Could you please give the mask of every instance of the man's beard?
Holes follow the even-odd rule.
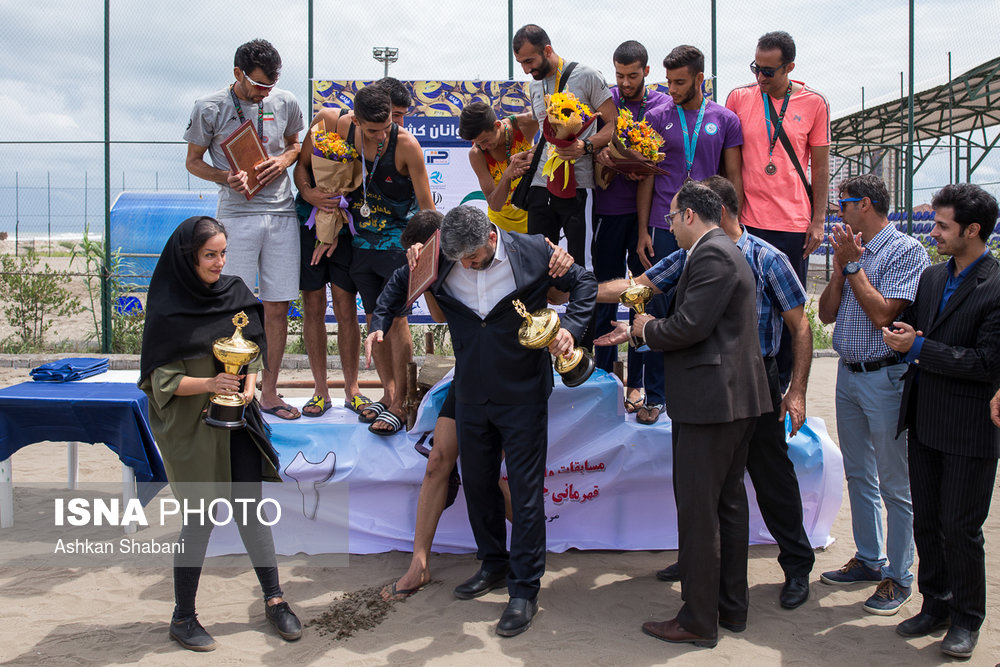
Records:
[[[644,79],[635,89],[632,93],[625,95],[625,99],[629,101],[641,101],[645,88]]]
[[[697,86],[693,85],[692,84],[691,88],[685,96],[680,102],[674,102],[678,106],[683,106],[694,100],[698,92]]]
[[[553,69],[551,64],[547,59],[543,57],[541,64],[537,70],[537,74],[533,74],[533,78],[536,80],[543,80],[549,77]]]
[[[492,253],[475,267],[474,266],[474,270],[481,271],[488,269],[491,265],[495,257],[496,252],[494,248]]]

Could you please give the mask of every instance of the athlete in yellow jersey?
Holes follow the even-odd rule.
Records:
[[[460,118],[459,134],[462,139],[473,142],[473,147],[469,153],[470,163],[478,179],[488,205],[488,214],[491,221],[506,231],[522,233],[527,233],[527,212],[517,208],[511,204],[510,198],[522,175],[530,167],[532,140],[539,126],[530,113],[498,119],[493,109],[484,102],[474,102],[463,108]]]

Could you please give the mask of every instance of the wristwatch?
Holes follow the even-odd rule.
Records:
[[[592,143],[587,139],[583,139],[584,154],[588,155],[592,155],[594,152],[594,148]]]
[[[843,269],[841,273],[845,276],[852,275],[858,273],[861,269],[861,264],[855,261],[851,261],[846,264]]]

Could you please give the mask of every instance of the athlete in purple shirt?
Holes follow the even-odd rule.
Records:
[[[672,198],[688,178],[699,180],[721,173],[734,181],[737,192],[741,191],[740,177],[742,134],[738,118],[728,109],[709,100],[701,93],[704,76],[704,54],[694,46],[682,45],[675,48],[663,59],[671,101],[647,114],[646,119],[665,141],[661,150],[667,157],[657,165],[670,173],[641,181],[637,189],[638,233],[638,254],[643,266],[648,268],[679,248],[666,218]],[[636,418],[642,423],[656,423],[662,411],[664,384],[661,355],[647,352],[644,358],[647,400],[644,409]],[[656,317],[666,317],[667,302],[665,296],[659,295],[652,299],[646,310]]]
[[[626,266],[637,276],[644,270],[637,256],[638,232],[637,201],[637,181],[623,174],[608,170],[598,159],[595,169],[595,182],[599,173],[610,174],[610,181],[604,190],[598,184],[593,191],[592,238],[591,255],[594,274],[599,281],[625,277]],[[644,78],[649,74],[648,55],[644,46],[638,42],[631,40],[623,43],[615,50],[613,57],[617,86],[611,88],[612,97],[618,109],[628,109],[636,120],[642,120],[646,114],[668,103],[669,96],[646,87]],[[628,356],[625,402],[627,412],[635,412],[644,401],[642,355],[630,348]],[[617,305],[600,304],[595,311],[597,336],[610,330],[610,321],[616,318]],[[596,348],[595,361],[598,367],[611,373],[617,356],[617,348]]]

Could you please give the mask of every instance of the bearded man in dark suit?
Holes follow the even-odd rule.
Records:
[[[482,564],[480,570],[454,590],[459,599],[473,599],[505,585],[511,598],[496,627],[497,635],[509,637],[527,630],[537,610],[537,599],[546,556],[543,486],[547,451],[547,402],[553,387],[552,355],[568,354],[583,336],[593,311],[598,286],[594,275],[576,263],[560,278],[549,274],[553,251],[542,235],[511,234],[494,226],[482,210],[467,205],[450,209],[441,223],[441,251],[438,276],[429,289],[446,317],[455,351],[456,363],[454,380],[461,472],[470,521]],[[529,349],[518,344],[518,330],[524,320],[512,303],[519,299],[530,313],[544,307],[551,286],[570,295],[558,332],[547,349]],[[380,297],[366,344],[366,351],[383,338],[405,298],[409,266],[401,267]],[[502,455],[506,463],[513,515],[510,552],[506,546],[504,498],[497,484]],[[414,243],[409,252],[416,255],[423,245]]]

